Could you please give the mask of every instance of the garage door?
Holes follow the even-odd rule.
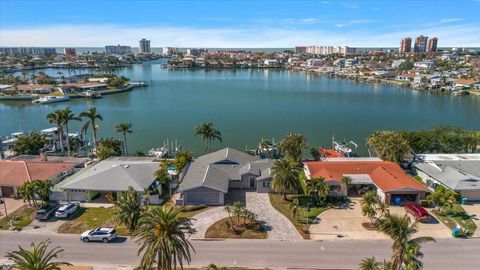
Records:
[[[10,197],[14,195],[14,188],[12,187],[8,187],[2,186],[1,188],[1,192],[3,197]]]
[[[185,199],[185,203],[188,204],[200,204],[215,205],[219,205],[220,203],[220,193],[218,192],[193,192],[189,193],[184,193]]]
[[[480,201],[480,190],[463,190],[465,191],[461,191],[461,194],[462,198],[466,198],[471,201]]]
[[[75,191],[71,191],[70,194],[70,200],[73,201],[87,201],[87,193],[85,191],[77,190]]]

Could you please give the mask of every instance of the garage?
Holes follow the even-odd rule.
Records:
[[[223,205],[224,201],[224,193],[222,192],[211,189],[204,187],[194,189],[190,190],[183,193],[184,204],[195,204],[216,205]]]
[[[480,189],[476,189],[478,190],[461,190],[460,193],[462,198],[467,198],[468,201],[480,201]]]
[[[0,189],[1,192],[0,192],[3,197],[10,197],[14,196],[15,192],[15,191],[14,187],[12,187],[2,186]]]
[[[71,190],[73,191],[69,191],[69,196],[71,201],[87,201],[87,192],[84,190]]]

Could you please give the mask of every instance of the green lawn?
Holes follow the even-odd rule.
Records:
[[[467,235],[473,234],[477,228],[476,224],[472,220],[470,216],[468,215],[460,204],[455,204],[450,208],[445,208],[445,214],[436,213],[438,211],[433,211],[435,214],[445,225],[451,229],[457,227],[457,224],[461,226],[463,230],[467,230]]]
[[[225,218],[218,221],[208,228],[205,235],[205,238],[226,238],[249,239],[267,239],[267,234],[262,226],[258,222],[249,227],[243,232],[241,234],[237,234],[231,229],[226,224],[229,218]]]
[[[297,229],[300,233],[305,239],[309,239],[309,235],[304,230],[307,226],[307,221],[308,219],[308,224],[312,224],[316,217],[323,212],[331,208],[331,206],[327,205],[320,207],[314,207],[310,206],[310,211],[307,219],[307,205],[310,201],[309,196],[305,195],[287,195],[288,200],[286,202],[283,198],[283,195],[270,193],[269,195],[272,206],[281,213],[288,218]],[[297,209],[297,216],[294,215],[293,207],[295,199],[298,199],[299,205]]]
[[[87,230],[93,229],[99,227],[105,226],[106,227],[115,227],[119,235],[129,235],[129,232],[123,226],[119,226],[114,222],[113,208],[81,208],[75,215],[70,218],[70,220],[61,225],[58,230],[59,233],[75,234],[79,234]]]
[[[15,218],[14,225],[17,229],[21,229],[26,226],[30,224],[33,221],[34,217],[35,208],[31,207],[29,207],[25,205],[21,207],[15,211],[9,214],[9,218]],[[0,221],[0,229],[3,230],[7,230],[9,229],[8,222],[5,216]]]

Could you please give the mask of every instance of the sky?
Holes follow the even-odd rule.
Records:
[[[341,1],[329,0],[321,1],[255,0],[233,1],[226,0],[206,1],[198,0],[194,1],[108,0],[0,0],[0,46],[102,47],[106,45],[122,44],[138,48],[138,41],[142,38],[150,39],[152,47],[174,46],[178,47],[241,48],[289,48],[299,45],[327,45],[361,47],[397,47],[402,37],[423,35],[439,37],[438,47],[480,47],[480,0],[402,0],[363,0]]]

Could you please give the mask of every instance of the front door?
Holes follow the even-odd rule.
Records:
[[[249,184],[250,188],[255,188],[255,178],[254,177],[250,177],[250,183]]]

